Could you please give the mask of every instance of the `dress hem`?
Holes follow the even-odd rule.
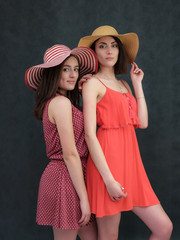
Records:
[[[160,200],[159,202],[152,204],[154,203],[150,204],[146,205],[147,204],[142,205],[144,204],[134,205],[133,207],[124,209],[120,211],[115,211],[112,213],[104,213],[104,215],[101,214],[100,216],[99,213],[97,217],[97,215],[94,210],[93,212],[92,210],[92,214],[95,214],[96,216],[96,218],[101,218],[105,216],[112,216],[117,214],[121,212],[126,212],[130,211],[135,207],[147,207],[154,206],[160,204]]]
[[[69,230],[79,230],[83,227],[80,226],[74,227],[66,227],[56,226],[52,224],[48,224],[38,223],[36,220],[37,225],[42,226],[47,226],[55,228],[54,229]],[[87,227],[91,225],[91,224],[95,222],[95,221],[96,220],[92,221],[86,224],[85,226]]]

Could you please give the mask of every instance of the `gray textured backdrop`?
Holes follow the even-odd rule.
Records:
[[[35,220],[37,195],[39,180],[42,172],[48,162],[45,155],[45,148],[41,123],[34,119],[32,114],[33,104],[33,93],[25,86],[24,79],[25,70],[29,67],[42,62],[42,57],[46,49],[56,43],[62,43],[72,48],[76,46],[81,36],[88,35],[97,27],[105,24],[114,26],[120,33],[135,32],[139,35],[140,47],[136,61],[145,73],[143,84],[149,110],[149,126],[147,130],[137,130],[138,139],[144,164],[152,185],[162,204],[174,223],[174,230],[172,239],[178,240],[180,236],[180,213],[179,209],[180,199],[180,165],[179,161],[180,133],[180,102],[179,89],[180,85],[179,76],[179,55],[178,34],[180,0],[113,0],[109,1],[105,0],[79,0],[75,1],[65,0],[33,0],[8,0],[0,2],[0,9],[1,35],[0,39],[1,47],[0,93],[1,111],[0,124],[1,135],[0,152],[0,207],[0,240],[48,240],[53,238],[51,228],[36,225]],[[120,239],[134,240],[147,239],[149,232],[142,222],[130,212],[123,213],[120,229]],[[124,77],[130,83],[129,76]]]

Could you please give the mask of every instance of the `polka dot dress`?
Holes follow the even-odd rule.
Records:
[[[80,203],[79,199],[72,182],[66,166],[63,160],[62,150],[58,133],[55,124],[50,123],[48,116],[48,108],[50,101],[46,105],[43,116],[43,124],[46,147],[47,156],[51,160],[45,169],[41,177],[39,188],[37,208],[37,213],[36,220],[39,225],[50,225],[57,229],[79,229],[80,227],[78,223],[81,217]],[[82,165],[84,176],[85,178],[86,163],[88,152],[84,137],[83,120],[83,115],[81,111],[80,111],[72,105],[72,115],[74,130],[74,132],[77,149],[82,161]],[[94,216],[92,215],[90,222],[95,220]]]

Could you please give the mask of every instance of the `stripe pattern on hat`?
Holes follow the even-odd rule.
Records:
[[[46,51],[44,57],[44,63],[52,62],[56,60],[56,59],[70,51],[72,51],[69,48],[64,45],[55,45],[53,46]]]
[[[78,48],[74,48],[71,53],[71,54],[76,55],[79,61],[80,67],[80,76],[82,76],[89,73],[95,73],[97,70],[97,59],[95,58],[93,53],[91,49],[89,48],[84,47],[80,47]]]
[[[91,73],[91,74],[96,72],[98,68],[98,63],[97,58],[93,50],[87,47],[78,47],[71,50],[66,46],[64,45],[55,45],[48,49],[47,49],[44,55],[44,63],[32,67],[27,70],[25,74],[25,81],[28,87],[33,90],[36,91],[42,78],[43,74],[43,70],[44,68],[48,68],[56,66],[62,63],[66,58],[70,56],[70,54],[75,56],[78,58],[80,66],[80,76]]]

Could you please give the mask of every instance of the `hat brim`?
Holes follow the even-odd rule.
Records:
[[[87,47],[77,47],[65,53],[52,62],[45,63],[34,66],[26,70],[25,77],[25,82],[28,87],[32,90],[36,91],[42,78],[43,72],[44,69],[54,67],[59,65],[65,61],[70,55],[73,55],[77,57],[79,62],[80,68],[80,76],[91,73],[92,74],[97,72],[98,66],[98,61],[96,56],[93,50]]]
[[[136,33],[126,33],[128,34],[107,35],[103,35],[87,36],[81,38],[78,44],[79,47],[83,47],[81,46],[87,47],[91,47],[94,42],[100,38],[106,36],[113,36],[119,38],[123,45],[127,55],[128,59],[128,63],[132,63],[135,59],[139,48],[139,39]]]

